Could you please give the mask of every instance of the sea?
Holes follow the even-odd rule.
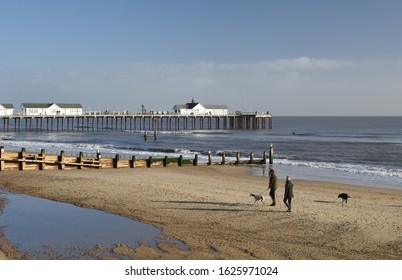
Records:
[[[397,189],[402,189],[402,117],[273,117],[273,129],[230,129],[157,131],[155,140],[153,131],[111,130],[76,130],[72,131],[60,130],[29,130],[21,127],[18,131],[11,126],[7,131],[0,125],[0,145],[9,150],[19,150],[24,147],[27,151],[37,152],[44,148],[47,153],[59,154],[62,150],[68,155],[77,155],[80,151],[89,156],[99,151],[105,156],[113,156],[118,154],[123,158],[129,158],[134,155],[138,158],[150,158],[176,157],[181,156],[192,160],[197,153],[200,161],[207,161],[209,152],[213,157],[213,161],[219,161],[223,152],[228,160],[234,160],[237,152],[247,159],[251,153],[260,158],[265,150],[268,154],[271,144],[274,151],[273,165],[254,165],[249,167],[256,176],[267,176],[267,168],[274,168],[279,177],[291,176],[294,182],[300,179],[337,182],[368,186]],[[144,132],[150,135],[144,141]]]

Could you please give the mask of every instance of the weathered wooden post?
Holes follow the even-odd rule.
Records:
[[[250,164],[253,164],[253,161],[254,155],[252,151],[250,154]]]
[[[198,154],[195,154],[195,157],[193,161],[193,165],[196,166],[198,165]]]
[[[65,152],[63,151],[61,151],[59,156],[58,157],[58,169],[60,170],[64,170],[65,166],[64,157],[65,159]]]
[[[19,162],[19,170],[23,171],[24,169],[25,171],[25,152],[26,154],[25,148],[22,148],[20,153],[19,154],[19,158],[18,156]]]
[[[273,148],[273,144],[270,145],[269,160],[269,164],[273,164],[274,152]]]
[[[208,153],[208,165],[211,165],[212,163],[212,158],[210,150]]]
[[[130,162],[130,168],[135,168],[135,165],[136,157],[133,155]]]
[[[0,149],[0,171],[4,171],[5,169],[5,159],[3,158],[5,155],[5,151],[3,146],[1,146]]]
[[[236,155],[236,165],[239,165],[240,163],[240,152],[237,152]]]
[[[78,164],[78,169],[82,169],[83,166],[84,156],[83,152],[80,152],[79,155],[78,160],[79,166]]]
[[[99,162],[100,161],[102,156],[99,149],[98,151],[97,149],[96,154],[96,158]]]
[[[102,154],[101,156],[100,150],[97,150],[96,153],[96,159],[97,169],[101,168],[102,167],[101,162]]]
[[[41,149],[40,156],[40,160],[41,162],[39,164],[39,170],[44,170],[45,168],[45,149]]]
[[[152,167],[152,164],[153,160],[151,155],[147,161],[147,167],[150,168]]]
[[[263,157],[262,164],[266,164],[266,157],[267,159],[266,151],[263,152]]]
[[[224,165],[225,165],[226,161],[226,155],[224,151],[222,154],[222,159],[221,164]]]
[[[184,156],[180,155],[178,161],[178,166],[182,166],[183,164],[183,157]]]
[[[118,163],[119,165],[120,158],[119,154],[116,154],[115,158],[113,160],[113,168],[117,168],[116,169],[118,168]]]
[[[166,155],[163,160],[163,167],[167,167],[167,165],[168,159]]]

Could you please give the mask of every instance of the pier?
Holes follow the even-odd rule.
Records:
[[[197,130],[242,129],[272,129],[272,116],[268,113],[260,113],[256,112],[250,113],[236,113],[224,115],[192,115],[168,114],[145,114],[141,113],[127,114],[100,114],[96,113],[79,115],[48,115],[34,116],[22,115],[0,116],[0,128],[4,131],[17,131],[24,130],[31,131],[36,130],[40,131],[44,130],[51,131],[72,131],[76,130],[81,131],[119,130],[142,131],[160,131]]]

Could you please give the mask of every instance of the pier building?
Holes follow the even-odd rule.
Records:
[[[64,116],[78,116],[83,115],[83,108],[81,104],[54,103],[21,103],[21,109],[22,115],[27,116],[45,116],[47,115],[52,116],[56,115],[57,116],[61,115]]]
[[[14,114],[14,108],[13,104],[10,104],[0,103],[0,116],[10,116]]]
[[[176,104],[173,108],[173,109],[176,114],[183,115],[214,115],[223,116],[228,115],[228,107],[225,105],[203,105],[199,102],[195,102],[193,98],[190,103],[182,104]]]

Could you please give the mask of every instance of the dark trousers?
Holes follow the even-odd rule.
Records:
[[[291,207],[291,204],[292,198],[284,198],[284,200],[283,201],[290,211]]]
[[[275,192],[276,190],[275,189],[271,189],[269,193],[270,197],[273,199],[275,199]]]

